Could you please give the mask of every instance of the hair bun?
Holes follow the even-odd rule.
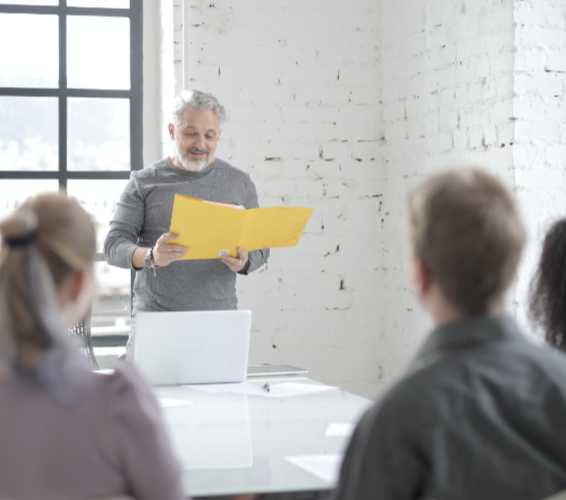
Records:
[[[24,246],[35,241],[37,235],[39,222],[36,214],[31,209],[20,209],[4,220],[0,224],[0,234],[3,241],[10,246]]]

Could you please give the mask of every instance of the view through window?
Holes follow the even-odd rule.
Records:
[[[107,265],[102,258],[102,246],[120,194],[129,178],[130,170],[142,168],[142,0],[0,0],[0,146],[0,218],[37,193],[60,190],[77,199],[95,220],[98,234],[97,260],[95,270],[98,283],[98,295],[92,310],[92,329],[95,345],[114,345],[124,343],[129,330],[132,272]]]

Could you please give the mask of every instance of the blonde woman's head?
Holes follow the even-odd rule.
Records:
[[[0,223],[0,313],[3,317],[0,333],[0,356],[5,362],[20,359],[22,346],[33,346],[41,350],[49,349],[57,343],[57,331],[65,328],[64,321],[71,322],[80,318],[90,304],[92,285],[92,268],[96,245],[94,225],[90,217],[75,200],[56,194],[45,194],[32,198]]]

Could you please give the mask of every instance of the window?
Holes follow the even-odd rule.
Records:
[[[61,190],[76,198],[96,219],[99,245],[95,267],[99,285],[98,297],[93,307],[93,338],[112,343],[124,343],[129,328],[131,301],[131,272],[106,265],[101,254],[102,244],[120,194],[130,175],[130,170],[142,168],[142,0],[0,0],[0,165],[0,217],[18,207],[28,196],[45,191]]]

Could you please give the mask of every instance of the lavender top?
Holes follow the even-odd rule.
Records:
[[[0,380],[0,498],[53,500],[95,498],[125,493],[139,500],[179,500],[183,498],[179,466],[172,453],[157,401],[134,367],[124,362],[119,365],[114,374],[106,375],[88,372],[77,374],[84,377],[80,400],[72,404],[63,404],[41,387],[25,387],[14,378]]]

